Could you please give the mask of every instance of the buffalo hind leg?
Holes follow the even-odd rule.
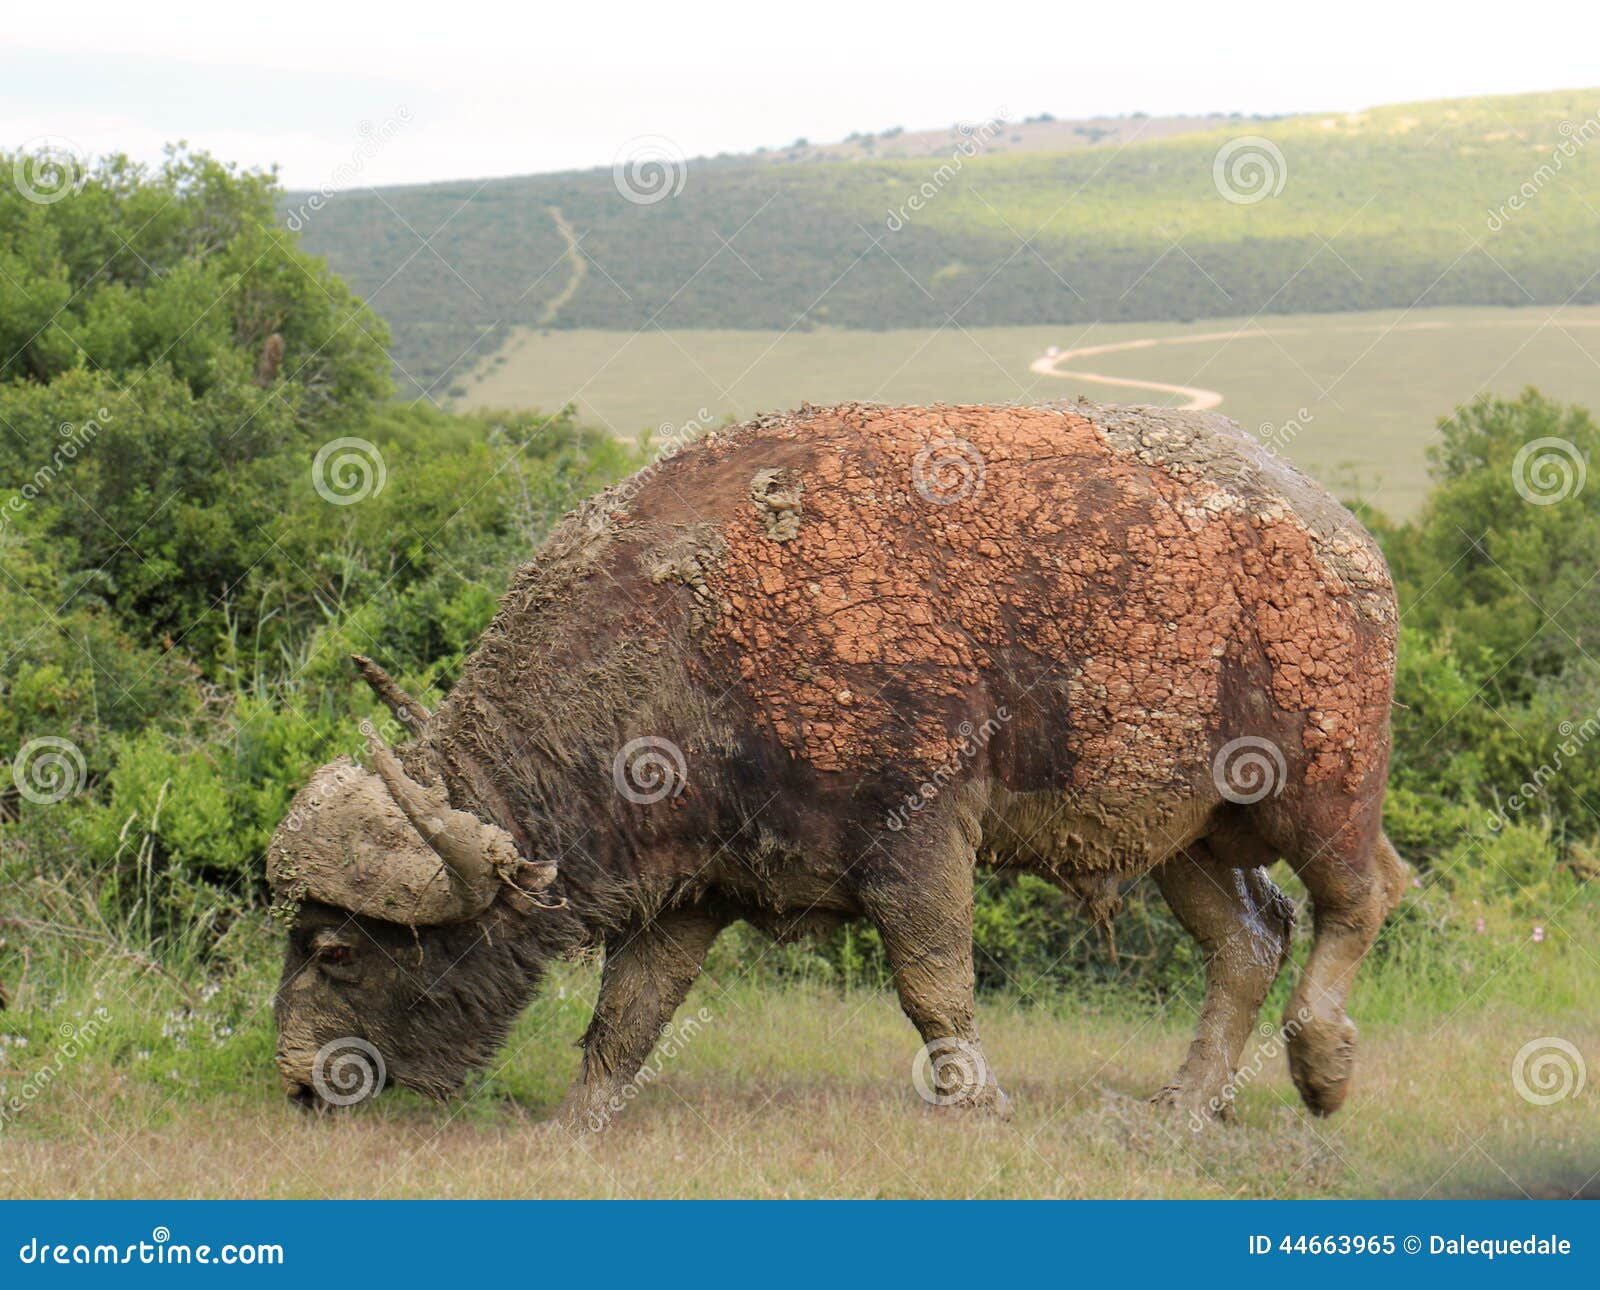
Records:
[[[877,878],[860,894],[865,910],[882,937],[902,1009],[925,1043],[913,1066],[914,1083],[922,1096],[936,1107],[1009,1118],[1010,1101],[1000,1089],[982,1049],[975,1022],[975,979],[972,936],[973,856],[970,844],[958,837],[903,878]]]
[[[1374,828],[1367,836],[1371,841],[1352,850],[1326,843],[1294,866],[1311,895],[1315,938],[1305,969],[1284,1015],[1290,1072],[1305,1104],[1316,1115],[1331,1115],[1344,1102],[1354,1059],[1356,1028],[1345,1012],[1345,1003],[1358,967],[1375,942],[1384,920],[1403,897],[1409,870],[1384,835]]]
[[[1295,907],[1270,880],[1265,868],[1220,864],[1203,841],[1178,854],[1155,871],[1159,889],[1175,916],[1201,947],[1205,960],[1206,985],[1197,1034],[1176,1077],[1154,1100],[1159,1104],[1174,1106],[1204,1120],[1231,1113],[1230,1084],[1267,994],[1288,957]]]
[[[582,1040],[584,1054],[580,1074],[556,1116],[571,1128],[597,1130],[605,1128],[627,1099],[626,1092],[701,971],[708,951],[727,920],[702,908],[687,908],[661,913],[646,924],[621,932],[606,948],[601,984],[592,1020]]]

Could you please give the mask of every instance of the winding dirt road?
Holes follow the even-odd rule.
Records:
[[[1179,406],[1184,410],[1207,410],[1219,406],[1223,400],[1223,393],[1210,389],[1130,378],[1115,377],[1081,370],[1061,370],[1058,365],[1068,360],[1113,352],[1149,348],[1165,343],[1178,343],[1211,339],[1233,339],[1246,333],[1240,332],[1164,340],[1151,338],[1071,349],[1041,356],[1030,363],[1030,371],[1042,375],[1185,396],[1189,401]]]
[[[1250,328],[1171,337],[1147,338],[1049,352],[1032,361],[1029,370],[1039,375],[1182,396],[1189,400],[1178,406],[1183,410],[1208,410],[1218,407],[1224,400],[1223,392],[1202,387],[1107,375],[1076,369],[1064,369],[1059,365],[1071,360],[1117,352],[1146,349],[1167,345],[1185,345],[1304,334],[1314,331],[1377,332],[1389,333],[1487,327],[1529,327],[1528,320],[1484,319],[1447,322],[1427,321],[1337,325],[1326,327]],[[1600,327],[1600,319],[1563,319],[1562,327]]]

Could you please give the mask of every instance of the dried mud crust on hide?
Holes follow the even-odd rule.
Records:
[[[1216,803],[1212,754],[1238,734],[1265,734],[1287,760],[1287,780],[1357,794],[1380,784],[1385,769],[1396,615],[1387,569],[1370,538],[1334,499],[1220,416],[1078,403],[1019,407],[811,407],[710,434],[594,498],[568,517],[513,582],[469,667],[427,731],[424,764],[438,766],[455,798],[508,823],[526,854],[553,861],[598,820],[615,820],[610,768],[619,736],[666,735],[698,768],[674,806],[680,836],[721,821],[687,808],[741,815],[779,788],[801,795],[833,775],[884,806],[840,808],[878,818],[922,785],[980,780],[988,803],[1050,854],[1017,857],[981,818],[976,828],[992,863],[1064,862],[1078,895],[1096,912],[1115,908],[1115,883],[1161,861],[1166,839],[1196,836]],[[738,785],[765,790],[740,804]]]
[[[715,525],[721,542],[698,541],[692,576],[680,577],[715,620],[702,644],[766,718],[787,752],[824,772],[908,764],[927,769],[950,761],[961,722],[1031,692],[1060,727],[1041,731],[1035,714],[993,745],[1002,779],[1021,788],[1140,790],[1171,784],[1214,731],[1230,685],[1260,684],[1278,711],[1301,714],[1307,783],[1341,776],[1352,788],[1376,767],[1377,752],[1358,732],[1386,727],[1395,617],[1388,571],[1371,540],[1337,501],[1219,416],[1074,403],[1024,407],[810,407],[708,436],[663,465],[618,514],[618,524]],[[967,473],[964,487],[944,496],[918,476],[954,458]],[[1062,744],[1042,765],[1030,742]]]

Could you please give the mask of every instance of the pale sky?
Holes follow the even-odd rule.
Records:
[[[421,5],[259,0],[253,3],[78,0],[10,7],[0,23],[0,145],[15,147],[46,137],[89,156],[116,150],[151,160],[176,139],[250,165],[278,164],[288,187],[322,188],[490,176],[605,165],[639,136],[660,136],[687,156],[839,138],[850,132],[1037,115],[1348,110],[1389,102],[1582,86],[1599,82],[1600,9],[1589,0],[1523,0],[1513,8],[1348,0],[1336,4],[1216,2],[942,4],[802,3],[487,3],[477,0]]]

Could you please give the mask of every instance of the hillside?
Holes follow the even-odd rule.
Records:
[[[1600,172],[1583,151],[1600,137],[1600,91],[1409,104],[1350,115],[1253,120],[1147,140],[1134,128],[1127,144],[1052,152],[988,150],[1006,127],[984,127],[933,157],[812,161],[778,166],[762,156],[688,162],[668,175],[668,195],[652,203],[625,200],[610,170],[342,193],[303,220],[304,240],[390,321],[404,392],[443,394],[503,341],[510,327],[796,329],[968,326],[1156,320],[1443,305],[1514,305],[1600,302]],[[1219,150],[1246,135],[1271,141],[1234,156],[1234,170],[1213,176]],[[1507,205],[1517,192],[1531,193],[1519,213]]]

